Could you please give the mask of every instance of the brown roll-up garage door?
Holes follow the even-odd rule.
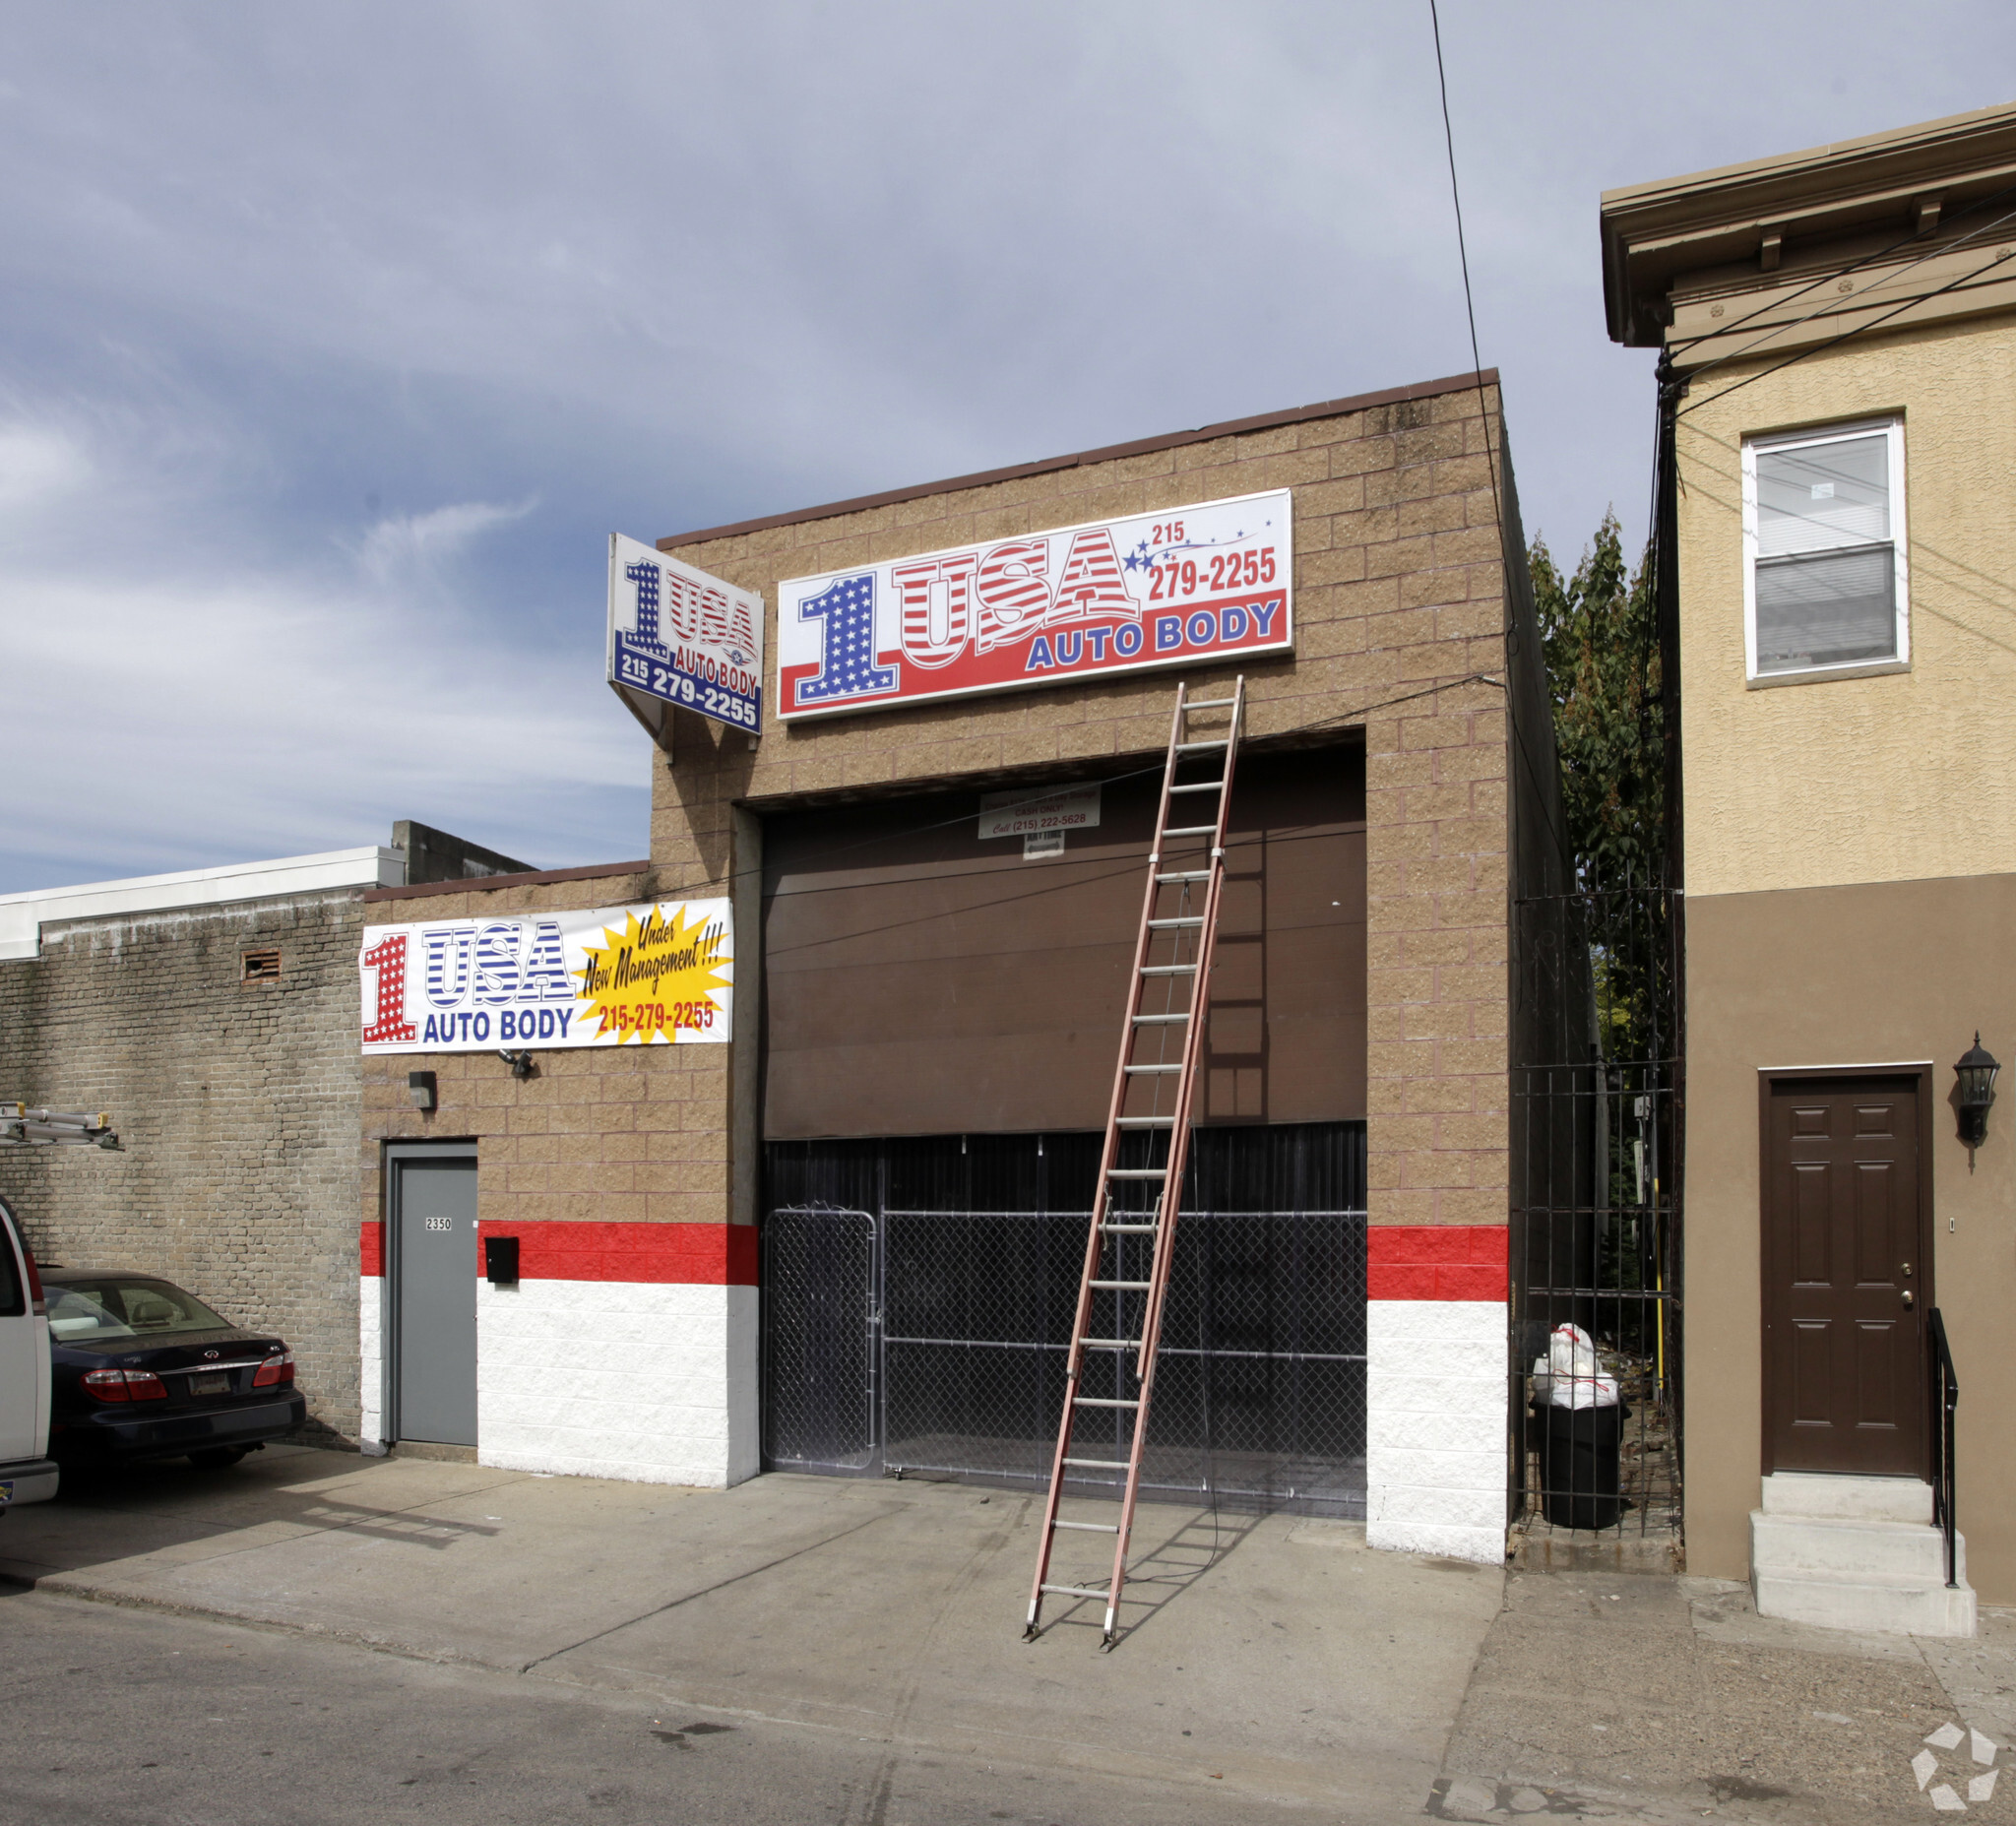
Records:
[[[765,1135],[769,1140],[1101,1128],[1106,1116],[1161,769],[1102,787],[1100,826],[1070,832],[1063,855],[1024,860],[1020,839],[980,840],[977,792],[944,793],[769,816],[764,823]],[[1365,878],[1362,751],[1340,747],[1243,756],[1236,772],[1209,1039],[1206,1121],[1293,1122],[1363,1118],[1365,1111]]]

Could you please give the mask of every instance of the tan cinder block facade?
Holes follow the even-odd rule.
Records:
[[[1506,591],[1488,451],[1498,453],[1500,492],[1515,513],[1501,454],[1496,377],[1459,379],[1215,436],[1118,452],[772,525],[661,541],[683,560],[765,597],[773,654],[778,582],[884,558],[1280,487],[1294,490],[1296,655],[1248,665],[1251,741],[1362,727],[1366,747],[1370,1024],[1370,1215],[1372,1224],[1504,1224],[1506,1197],[1507,731],[1504,688]],[[1204,691],[1230,684],[1231,668],[1192,668],[783,726],[773,723],[754,751],[745,739],[678,714],[674,761],[656,770],[652,858],[665,892],[726,893],[735,851],[731,808],[802,806],[826,794],[1008,781],[1018,772],[1162,750],[1176,677]]]
[[[1914,1299],[1867,1307],[1870,1321],[1934,1305],[1943,1313],[1962,1388],[1956,1458],[1968,1575],[1984,1602],[2016,1599],[2016,1536],[2006,1498],[2016,1445],[2003,1313],[2016,1291],[2004,1111],[1992,1112],[1987,1145],[1972,1158],[1956,1132],[1953,1063],[1976,1034],[2007,1057],[2016,1034],[2006,983],[2011,897],[2016,891],[2016,524],[1999,504],[1999,481],[2016,460],[2016,282],[2002,243],[1981,234],[2016,147],[2016,110],[2002,108],[1606,196],[1604,210],[1613,336],[1668,345],[1679,383],[1674,440],[1686,940],[1687,1553],[1690,1570],[1717,1577],[1758,1576],[1751,1518],[1780,1463],[1771,1415],[1774,1324],[1790,1325],[1773,1281],[1772,1237],[1790,1221],[1772,1203],[1761,1151],[1760,1082],[1816,1083],[1810,1072],[1890,1065],[1929,1103],[1924,1262],[1858,1264],[1858,1286],[1884,1288],[1901,1273]],[[1886,422],[1898,424],[1909,658],[1869,676],[1809,670],[1746,677],[1743,451],[1750,440]],[[1936,1428],[1927,1420],[1924,1478],[1933,1476]],[[1822,1473],[1858,1475],[1845,1450]]]
[[[718,1223],[713,1193],[727,1165],[718,1118],[724,1047],[541,1050],[536,1077],[519,1081],[496,1052],[375,1054],[363,1058],[361,1154],[358,1159],[358,1218],[367,1225],[384,1219],[384,1143],[476,1140],[479,1201],[484,1220],[504,1224],[564,1221],[671,1222],[702,1209]],[[369,895],[364,917],[372,925],[446,920],[637,903],[651,896],[649,870],[632,870],[566,881],[467,890],[460,885]],[[413,1070],[432,1070],[437,1080],[438,1107],[423,1114],[408,1099],[408,1076]]]

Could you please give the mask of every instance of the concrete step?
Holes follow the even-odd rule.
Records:
[[[1751,1564],[1758,1573],[1856,1575],[1945,1584],[1944,1542],[1941,1532],[1928,1525],[1899,1522],[1848,1520],[1756,1512],[1751,1516]],[[1958,1555],[1963,1582],[1965,1575],[1963,1549]]]
[[[1762,1509],[1766,1514],[1839,1518],[1866,1521],[1930,1524],[1933,1519],[1933,1492],[1930,1483],[1915,1478],[1863,1477],[1780,1471],[1762,1479]]]
[[[1950,1590],[1941,1583],[1812,1573],[1799,1575],[1758,1572],[1752,1578],[1758,1614],[1829,1628],[1909,1634],[1931,1637],[1972,1637],[1977,1629],[1976,1595],[1965,1585]]]

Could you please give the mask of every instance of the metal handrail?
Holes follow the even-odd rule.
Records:
[[[1930,1359],[1931,1422],[1935,1444],[1934,1488],[1935,1523],[1943,1534],[1947,1587],[1957,1588],[1957,1556],[1955,1452],[1955,1414],[1960,1392],[1941,1313],[1936,1307],[1928,1311],[1927,1335]]]

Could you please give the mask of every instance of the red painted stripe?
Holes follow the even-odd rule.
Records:
[[[360,1274],[364,1277],[382,1277],[384,1273],[383,1222],[373,1220],[363,1222],[360,1227]]]
[[[1508,1291],[1508,1228],[1504,1226],[1372,1226],[1367,1231],[1367,1295],[1373,1300],[1504,1300]]]
[[[511,1235],[520,1240],[519,1270],[522,1279],[686,1285],[756,1286],[758,1281],[758,1234],[754,1227],[708,1224],[481,1221],[478,1235]]]

